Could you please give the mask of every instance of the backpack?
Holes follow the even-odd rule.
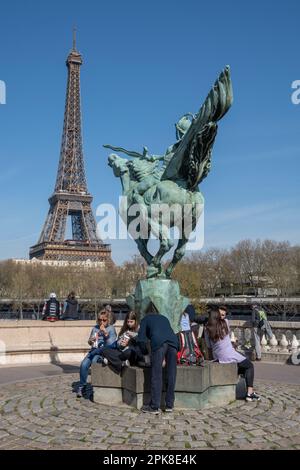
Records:
[[[46,308],[44,318],[49,321],[55,321],[59,319],[60,306],[59,302],[55,299],[49,299],[46,303]]]
[[[179,340],[179,344],[180,348],[177,354],[177,363],[185,365],[200,365],[204,360],[202,352],[201,352],[194,333],[191,331],[183,331],[178,333]]]

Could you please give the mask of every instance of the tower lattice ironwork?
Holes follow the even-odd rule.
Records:
[[[44,226],[37,244],[30,248],[30,259],[34,257],[47,260],[78,261],[111,261],[111,250],[110,245],[104,244],[99,238],[96,231],[96,222],[91,208],[92,196],[88,192],[84,166],[84,161],[82,144],[80,95],[80,67],[82,63],[82,55],[77,51],[74,32],[73,39],[73,47],[67,58],[66,63],[68,70],[68,76],[62,142],[58,170],[54,192],[49,199],[50,207]],[[72,239],[65,240],[68,217],[71,221]]]

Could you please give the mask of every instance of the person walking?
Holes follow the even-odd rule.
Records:
[[[177,370],[177,352],[179,348],[178,339],[171,327],[169,320],[164,315],[159,314],[154,304],[150,302],[145,315],[140,324],[140,328],[136,338],[136,342],[139,346],[143,354],[148,354],[147,343],[150,340],[151,352],[151,400],[149,405],[144,405],[141,409],[142,412],[147,412],[159,415],[160,411],[161,398],[163,381],[162,376],[163,365],[165,362],[167,379],[167,384],[165,404],[165,412],[172,412],[174,407],[175,395],[176,374]]]
[[[267,319],[267,315],[264,309],[257,304],[252,305],[252,322],[253,328],[254,342],[256,357],[256,361],[261,361],[261,357],[262,353],[261,348],[261,341],[264,334],[270,339],[272,338],[273,334],[269,321]]]

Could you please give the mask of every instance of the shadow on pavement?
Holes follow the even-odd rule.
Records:
[[[0,385],[16,382],[29,380],[58,375],[66,374],[79,373],[79,364],[72,364],[52,363],[47,364],[27,365],[24,364],[17,367],[17,365],[1,367],[0,372]]]

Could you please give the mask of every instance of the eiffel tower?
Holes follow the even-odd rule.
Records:
[[[96,262],[103,261],[111,263],[111,246],[103,243],[98,237],[96,230],[96,222],[91,207],[92,197],[88,192],[84,166],[82,143],[81,124],[80,91],[80,67],[82,63],[82,57],[76,48],[76,39],[74,30],[73,35],[73,47],[67,58],[66,63],[68,70],[68,74],[65,109],[62,142],[58,170],[54,192],[49,199],[50,207],[44,226],[37,244],[30,248],[30,259],[34,258],[46,260],[79,262],[86,261]],[[65,239],[68,218],[71,222],[72,234],[72,239]]]

